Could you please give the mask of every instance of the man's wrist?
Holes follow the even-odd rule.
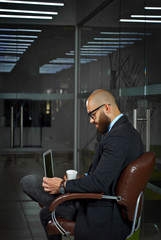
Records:
[[[62,194],[66,193],[65,192],[65,186],[64,188],[65,184],[65,180],[64,180],[62,181],[61,182],[59,188],[59,192]]]

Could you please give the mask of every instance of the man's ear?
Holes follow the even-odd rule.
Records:
[[[105,111],[108,115],[111,111],[110,106],[111,108],[111,106],[107,104],[105,104]]]

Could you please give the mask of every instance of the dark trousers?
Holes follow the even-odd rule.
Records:
[[[42,178],[34,175],[28,175],[24,177],[23,177],[20,182],[22,190],[34,201],[35,201],[42,205],[43,207],[40,211],[40,218],[42,225],[43,226],[48,240],[61,240],[61,235],[57,235],[49,236],[46,230],[47,223],[51,220],[51,213],[48,209],[51,203],[58,195],[52,195],[44,191],[43,187],[42,186]],[[56,210],[56,215],[66,219],[72,220],[76,218],[77,210],[79,206],[79,202],[73,201],[67,201],[59,206]]]

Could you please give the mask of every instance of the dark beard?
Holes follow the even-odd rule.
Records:
[[[104,114],[106,113],[102,112],[101,112],[99,117],[98,124],[98,129],[97,127],[98,132],[102,133],[100,134],[105,134],[108,130],[109,126],[111,122],[109,117]]]

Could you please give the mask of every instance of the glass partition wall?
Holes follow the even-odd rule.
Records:
[[[60,165],[60,156],[62,156],[62,166],[66,159],[69,164],[70,169],[73,164],[73,111],[74,104],[73,100],[74,82],[74,57],[69,54],[74,48],[74,27],[63,26],[25,25],[5,25],[1,24],[0,35],[1,33],[0,48],[0,114],[0,132],[4,139],[0,143],[0,154],[39,153],[41,158],[41,153],[47,149],[51,148],[59,159]],[[40,165],[44,166],[42,160]]]
[[[145,197],[143,217],[140,239],[159,239],[161,235],[161,215],[159,210],[161,206],[161,140],[160,136],[161,128],[160,122],[161,114],[161,97],[160,62],[159,58],[161,53],[160,36],[161,33],[160,26],[161,5],[159,1],[145,1],[113,0],[105,7],[94,16],[88,19],[80,28],[81,33],[80,46],[80,80],[79,91],[80,95],[79,104],[80,123],[79,160],[79,171],[85,172],[93,157],[97,143],[100,141],[101,137],[96,131],[95,127],[90,125],[86,111],[85,100],[94,89],[101,88],[110,90],[115,96],[122,112],[127,115],[132,123],[140,133],[142,137],[146,151],[155,151],[157,159],[153,173],[145,193]],[[86,65],[81,64],[82,57],[89,61]],[[154,11],[151,7],[158,7]]]

